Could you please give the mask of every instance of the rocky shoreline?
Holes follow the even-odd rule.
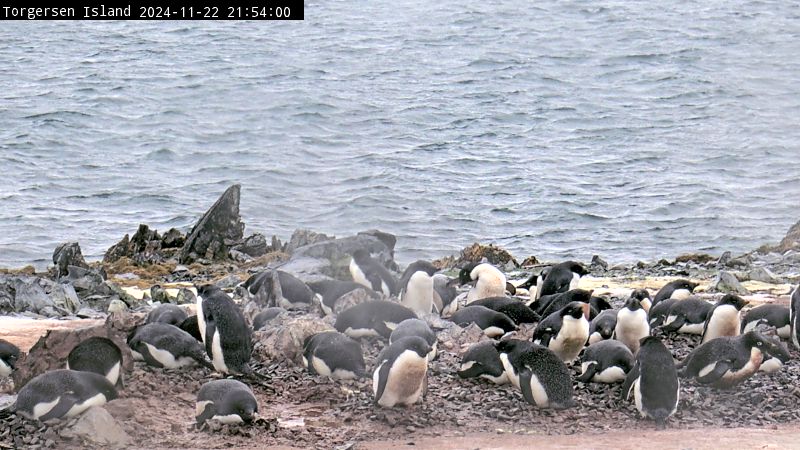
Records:
[[[105,406],[121,431],[109,441],[94,441],[79,433],[81,418],[52,426],[31,423],[6,412],[0,412],[0,448],[58,448],[75,444],[98,447],[131,445],[170,448],[249,447],[253,438],[266,445],[310,446],[352,448],[357,442],[379,438],[413,439],[421,436],[462,435],[467,431],[527,434],[562,434],[653,426],[639,421],[634,405],[620,400],[618,385],[577,384],[576,395],[579,407],[564,411],[537,410],[524,402],[516,390],[458,378],[455,371],[464,347],[485,338],[478,328],[443,325],[441,356],[431,364],[428,399],[408,409],[384,410],[371,404],[371,380],[336,382],[310,375],[281,355],[301,338],[285,331],[306,320],[309,328],[331,326],[330,319],[291,311],[270,330],[256,332],[255,369],[267,380],[253,387],[264,406],[263,418],[251,428],[227,427],[197,431],[191,422],[196,388],[214,376],[201,369],[172,373],[129,362],[123,397]],[[256,233],[244,236],[244,224],[239,214],[239,185],[227,189],[186,235],[173,228],[162,233],[143,225],[108,249],[102,261],[86,263],[76,242],[62,244],[53,252],[53,268],[38,273],[31,267],[14,270],[0,269],[0,338],[9,335],[9,318],[57,319],[77,326],[48,332],[37,343],[21,347],[38,357],[21,359],[21,369],[14,374],[14,384],[21,386],[27,379],[48,368],[45,359],[57,361],[80,338],[101,334],[124,341],[124,334],[149,311],[153,303],[177,303],[191,310],[195,301],[194,285],[213,283],[245,302],[236,286],[255,273],[279,268],[307,282],[328,278],[349,279],[349,256],[356,248],[366,248],[387,267],[400,271],[394,260],[396,237],[380,230],[368,230],[339,239],[309,230],[296,230],[286,242]],[[584,262],[590,273],[580,286],[608,296],[616,307],[631,288],[657,288],[676,276],[699,281],[698,293],[709,297],[732,291],[754,302],[787,302],[790,287],[800,282],[800,222],[796,223],[780,243],[740,255],[685,254],[672,259],[616,266],[598,256]],[[779,373],[748,380],[738,391],[721,392],[690,384],[673,423],[674,428],[765,426],[795,422],[800,416],[800,389],[796,388],[800,369],[795,350],[792,361]],[[455,255],[433,261],[436,266],[453,276],[462,264],[485,260],[501,268],[515,284],[549,264],[529,255],[521,261],[498,246],[474,244]],[[677,358],[698,344],[692,335],[662,336]],[[368,368],[372,366],[381,345],[376,341],[364,341]],[[14,391],[12,383],[0,381],[0,400]]]

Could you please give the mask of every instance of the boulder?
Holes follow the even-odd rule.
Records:
[[[78,439],[92,443],[110,447],[121,447],[128,446],[131,442],[131,438],[106,409],[100,406],[93,406],[78,417],[74,424],[61,430],[60,436],[69,439]]]
[[[750,280],[773,284],[777,284],[781,282],[780,281],[775,274],[765,267],[759,267],[749,271],[747,274]]]
[[[161,248],[178,248],[182,247],[185,241],[185,238],[181,232],[174,228],[170,228],[163,236],[161,240]]]
[[[604,260],[598,255],[593,255],[590,265],[591,268],[595,270],[606,271],[608,268],[608,263]]]
[[[484,259],[493,265],[500,267],[514,266],[518,268],[520,265],[509,252],[502,248],[493,244],[485,245],[475,243],[463,249],[455,263],[455,267],[460,267],[473,262],[482,262]]]
[[[185,287],[180,288],[176,297],[176,303],[180,305],[181,304],[196,304],[196,296],[192,290]]]
[[[289,261],[280,265],[280,269],[293,274],[305,282],[317,281],[328,277],[343,280],[350,280],[349,265],[352,253],[359,248],[368,249],[372,256],[388,268],[392,269],[398,267],[393,259],[393,251],[385,242],[391,243],[393,236],[387,233],[376,231],[360,233],[355,236],[322,241],[295,249]]]
[[[73,286],[68,283],[55,283],[52,287],[49,294],[54,306],[58,309],[70,313],[75,313],[81,309],[81,302]]]
[[[747,295],[750,293],[738,280],[734,275],[729,272],[724,271],[720,271],[718,275],[712,283],[711,285],[713,290],[724,293],[732,293],[742,295]]]
[[[314,334],[326,331],[336,331],[330,323],[321,319],[304,316],[299,317],[279,316],[271,322],[270,326],[265,330],[255,331],[253,335],[254,339],[253,355],[261,361],[278,361],[288,360],[298,366],[302,366],[302,356],[305,339]]]
[[[335,239],[335,237],[330,237],[324,234],[305,229],[296,229],[293,233],[287,245],[286,252],[291,253],[295,251],[298,248],[316,243]]]
[[[103,263],[113,263],[122,258],[127,258],[137,265],[159,264],[163,262],[174,254],[184,243],[184,238],[180,231],[174,228],[170,229],[162,238],[156,230],[151,230],[148,225],[140,224],[133,236],[129,238],[127,234],[116,244],[110,247],[106,252],[103,259]]]
[[[338,298],[334,304],[333,313],[338,315],[343,311],[358,304],[374,300],[375,293],[365,288],[358,288],[344,294]]]
[[[83,256],[78,242],[66,242],[68,243],[63,243],[56,247],[53,254],[52,259],[55,265],[56,279],[67,275],[69,266],[76,266],[85,268],[89,267]]]
[[[227,189],[191,230],[180,252],[179,259],[180,263],[187,264],[201,258],[214,261],[227,259],[230,248],[242,239],[244,226],[239,213],[240,185],[236,184]]]
[[[232,249],[232,251],[237,251],[252,257],[257,257],[266,254],[267,250],[267,244],[265,236],[259,233],[254,234],[249,236],[240,243],[235,245]]]
[[[50,317],[55,317],[63,315],[56,310],[54,302],[47,294],[44,288],[41,286],[36,278],[28,279],[18,278],[14,285],[14,309],[17,313],[26,311]]]
[[[704,264],[716,261],[718,259],[708,254],[704,253],[686,253],[678,256],[675,261],[677,263],[685,263],[692,262],[698,264]]]
[[[800,220],[791,226],[786,235],[781,241],[778,245],[776,250],[780,252],[785,252],[792,249],[800,249]]]
[[[150,291],[150,297],[152,302],[157,303],[167,304],[168,303],[173,303],[171,298],[163,287],[157,284],[151,286]]]

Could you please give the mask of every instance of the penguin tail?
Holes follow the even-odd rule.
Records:
[[[663,415],[668,415],[668,411],[664,410],[662,411],[657,411],[657,416],[655,420],[656,429],[660,431],[666,429],[666,417],[662,417],[662,414],[663,413],[667,413]]]

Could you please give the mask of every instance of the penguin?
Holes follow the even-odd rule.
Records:
[[[198,322],[198,315],[193,315],[188,317],[182,322],[177,326],[182,330],[188,333],[198,341],[202,343],[203,341],[202,335],[200,333]]]
[[[378,294],[370,288],[353,281],[343,281],[330,279],[312,282],[308,283],[308,287],[321,298],[320,305],[323,311],[327,315],[334,314],[334,310],[337,300],[344,295],[357,289],[362,289],[373,299],[378,299]]]
[[[590,315],[589,320],[592,320],[599,314],[603,311],[613,309],[613,308],[609,301],[603,297],[595,296],[591,296],[589,301],[590,309]]]
[[[672,355],[663,342],[654,336],[647,336],[640,341],[640,347],[637,353],[634,365],[628,374],[622,387],[622,393],[625,399],[629,399],[632,392],[636,407],[642,417],[648,417],[654,420],[659,429],[665,428],[667,419],[676,412],[679,400],[680,383]]]
[[[111,383],[117,387],[123,387],[123,381],[121,369],[123,360],[120,348],[110,339],[96,336],[88,338],[75,346],[68,355],[66,369],[71,370],[93,372],[105,376]]]
[[[189,316],[187,314],[183,309],[176,305],[167,303],[168,304],[159,304],[149,312],[144,323],[150,323],[159,322],[168,324],[178,326]]]
[[[532,303],[539,299],[541,295],[541,288],[543,284],[543,281],[547,274],[549,268],[545,268],[537,272],[532,272],[528,279],[516,287],[526,289],[529,291],[529,303]]]
[[[495,347],[499,353],[507,374],[513,373],[517,376],[508,376],[511,383],[516,387],[521,390],[524,398],[527,402],[540,408],[566,409],[575,406],[573,386],[569,371],[561,358],[548,348],[527,342],[512,339],[498,342]]]
[[[800,283],[793,292],[790,298],[790,307],[789,305],[790,315],[791,338],[795,348],[800,349],[800,320],[797,320],[798,313],[800,312]]]
[[[477,264],[471,263],[460,270],[459,277],[461,284],[465,284],[474,282],[474,286],[470,289],[467,295],[466,304],[468,305],[474,301],[484,298],[505,296],[507,281],[506,277],[499,269],[488,263],[481,263]]]
[[[515,323],[506,315],[482,306],[467,305],[469,306],[459,310],[451,316],[450,320],[460,326],[465,327],[473,323],[482,329],[485,335],[492,338],[499,337],[507,333],[516,329]]]
[[[655,297],[652,301],[651,307],[656,305],[662,301],[671,298],[679,300],[684,300],[690,297],[693,291],[698,285],[700,284],[683,279],[675,280],[666,284],[657,292]]]
[[[20,354],[19,348],[6,340],[0,339],[0,378],[10,376],[14,369]]]
[[[748,303],[740,297],[734,294],[726,294],[714,305],[707,315],[704,325],[701,343],[705,343],[715,338],[725,336],[737,336],[740,332],[741,323],[740,316],[742,308]]]
[[[274,319],[280,315],[286,313],[286,310],[280,307],[269,307],[255,315],[253,319],[253,330],[256,331],[263,329],[272,319]]]
[[[615,383],[624,381],[628,372],[631,370],[634,364],[634,356],[630,349],[620,341],[614,340],[604,340],[591,345],[586,348],[581,358],[581,367],[582,375],[576,379],[585,383],[591,382],[600,383]]]
[[[540,322],[535,329],[531,340],[550,349],[565,363],[570,363],[575,360],[589,338],[589,303],[571,302],[560,310],[549,315]]]
[[[541,317],[537,314],[529,307],[520,301],[510,297],[489,297],[472,302],[469,306],[484,306],[495,311],[505,314],[510,318],[518,325],[525,323],[535,323],[541,320]]]
[[[756,327],[765,325],[774,328],[778,336],[783,339],[789,339],[791,335],[789,308],[783,305],[771,304],[765,304],[750,310],[744,314],[741,323],[740,333],[744,333],[756,329]]]
[[[551,267],[548,271],[546,276],[543,280],[539,297],[565,292],[578,288],[580,278],[588,273],[585,267],[579,263],[574,261],[565,261]]]
[[[249,362],[252,350],[251,331],[241,311],[231,298],[220,289],[212,285],[206,285],[197,290],[202,293],[203,301],[202,305],[203,321],[205,325],[204,343],[206,351],[216,371],[224,374],[235,373],[250,373]]]
[[[303,355],[303,365],[311,373],[329,377],[333,379],[352,379],[364,377],[365,371],[365,364],[360,343],[339,332],[330,331],[314,334],[305,339]]]
[[[434,293],[435,295],[433,275],[439,270],[428,261],[418,260],[407,267],[402,276],[399,283],[399,297],[400,303],[412,310],[420,317],[434,311]],[[437,312],[441,309],[441,301]]]
[[[644,309],[648,314],[652,305],[652,299],[648,290],[643,288],[641,289],[635,289],[631,292],[630,297],[635,298],[639,300],[643,309]]]
[[[559,310],[568,304],[576,301],[590,304],[593,292],[581,289],[573,289],[566,292],[557,294],[542,296],[535,305],[535,312],[541,316],[546,317],[554,312]]]
[[[612,309],[610,310],[604,310],[593,319],[590,323],[588,344],[591,345],[612,338],[616,325],[618,311]]]
[[[271,269],[256,274],[250,277],[242,285],[258,304],[266,306],[275,306],[287,309],[305,309],[312,305],[314,293],[308,285],[290,273],[284,271]]]
[[[483,378],[499,385],[509,383],[509,379],[504,369],[499,353],[496,348],[493,341],[484,341],[472,345],[464,354],[462,358],[460,367],[457,372],[460,378]]]
[[[336,330],[354,338],[369,336],[380,336],[388,339],[399,323],[407,319],[417,317],[414,312],[402,305],[390,301],[376,300],[357,304],[343,311],[337,316],[334,326]]]
[[[206,360],[202,344],[185,331],[171,325],[157,322],[140,326],[133,330],[129,335],[128,344],[131,349],[134,359],[141,360],[154,367],[162,367],[168,369],[176,369],[190,365],[195,362],[208,368],[215,368]]]
[[[640,340],[650,334],[650,328],[647,317],[647,314],[638,298],[630,297],[619,311],[617,317],[614,334],[614,339],[618,340],[628,347],[634,355],[638,350]]]
[[[378,261],[372,258],[367,250],[363,249],[359,249],[353,252],[349,268],[353,281],[381,293],[388,297],[397,292],[396,281],[390,271]]]
[[[428,362],[427,355],[431,350],[424,338],[413,336],[398,339],[384,349],[378,356],[376,368],[373,375],[373,383],[374,403],[384,407],[393,407],[399,404],[404,405],[410,405],[419,401],[427,388],[427,376]]]
[[[240,381],[232,379],[221,379],[207,382],[203,384],[198,392],[196,403],[196,421],[198,426],[202,426],[207,420],[215,420],[224,424],[251,423],[257,415],[258,409],[257,401],[250,387]]]
[[[667,318],[661,328],[665,331],[701,335],[703,331],[705,320],[713,305],[696,297],[692,297],[684,300],[680,300],[674,303],[670,309]]]
[[[665,299],[657,304],[653,305],[648,313],[648,319],[651,329],[661,327],[668,317],[671,307],[680,300],[674,299]]]
[[[411,319],[407,319],[399,323],[397,327],[392,332],[389,338],[389,344],[403,337],[414,336],[422,337],[427,343],[431,347],[431,351],[428,355],[428,360],[431,361],[436,357],[437,351],[437,338],[436,334],[425,321],[413,318]]]
[[[43,373],[33,378],[19,390],[16,402],[16,412],[20,415],[31,420],[47,421],[53,419],[70,418],[79,415],[91,407],[103,405],[107,402],[117,398],[117,392],[113,384],[105,377],[96,373],[61,369]]]
[[[458,294],[456,286],[459,280],[457,279],[452,279],[443,274],[436,274],[433,276],[434,284],[434,289],[441,301],[442,305],[440,310],[440,314],[445,317],[451,316],[457,309],[458,303],[454,301]]]
[[[774,356],[784,360],[789,360],[789,353],[779,341],[771,339],[757,331],[750,331],[742,335],[719,337],[702,344],[691,352],[680,364],[682,376],[696,379],[700,384],[707,384],[717,388],[730,388],[749,378],[758,371],[766,355]]]

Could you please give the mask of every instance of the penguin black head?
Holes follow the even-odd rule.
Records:
[[[425,358],[430,353],[432,349],[431,347],[424,338],[417,336],[407,336],[399,339],[393,342],[393,346],[395,344],[403,347],[405,350],[409,350],[413,351],[422,358]]]
[[[561,294],[568,298],[570,302],[575,302],[575,301],[589,304],[591,302],[592,296],[593,291],[590,291],[582,289],[572,289],[563,294]]]
[[[699,284],[700,283],[693,282],[686,280],[676,280],[674,285],[673,286],[675,290],[684,289],[688,290],[689,292],[693,292],[693,291]]]
[[[247,424],[252,423],[254,417],[258,410],[257,402],[251,393],[245,390],[236,390],[229,393],[223,397],[218,408],[219,411],[227,411],[231,414],[236,414]]]
[[[478,262],[471,262],[464,266],[460,269],[458,278],[461,285],[466,284],[472,281],[471,274],[474,268],[481,264]]]
[[[369,260],[371,257],[369,252],[365,249],[361,248],[356,250],[352,253],[353,260],[358,264],[360,264],[364,262]]]
[[[640,339],[640,352],[646,346],[664,346],[663,342],[656,336],[650,335],[651,336],[646,336]]]
[[[740,310],[749,303],[737,295],[733,294],[727,294],[719,300],[717,304],[718,306],[725,305],[730,305],[734,306],[737,310],[742,311]]]
[[[587,269],[581,264],[577,262],[573,261],[569,261],[568,263],[568,267],[572,272],[576,273],[581,276],[587,275],[589,273]]]
[[[14,345],[7,341],[0,339],[0,359],[3,359],[6,363],[12,370],[15,369],[15,365],[19,357],[20,351],[18,347]]]
[[[631,298],[635,298],[641,301],[647,299],[651,299],[650,292],[646,289],[636,289],[631,292],[630,296]]]
[[[426,273],[430,276],[432,276],[440,270],[434,266],[431,262],[423,260],[419,260],[412,263],[407,267],[406,272],[413,274],[414,272],[422,271]]]
[[[574,301],[568,304],[561,309],[560,314],[561,317],[572,317],[579,320],[582,316],[588,320],[590,311],[590,305],[586,303]]]
[[[604,297],[591,296],[589,303],[592,309],[592,314],[596,315],[605,310],[612,309],[612,305]]]
[[[641,304],[641,300],[637,298],[633,297],[629,297],[626,301],[623,307],[632,311],[636,311],[643,308]]]
[[[198,296],[203,297],[209,296],[213,293],[221,290],[219,287],[213,284],[203,284],[205,285],[196,286]]]
[[[500,340],[494,344],[496,350],[500,353],[510,354],[516,350],[521,350],[529,347],[533,344],[529,341],[522,340],[516,339],[508,339],[506,340]]]
[[[506,286],[505,290],[511,295],[516,295],[516,287],[512,284],[510,282],[506,282]]]
[[[785,363],[791,358],[789,352],[783,344],[778,338],[772,337],[761,333],[757,331],[751,331],[742,335],[742,340],[749,349],[755,347],[770,356],[777,358]]]

